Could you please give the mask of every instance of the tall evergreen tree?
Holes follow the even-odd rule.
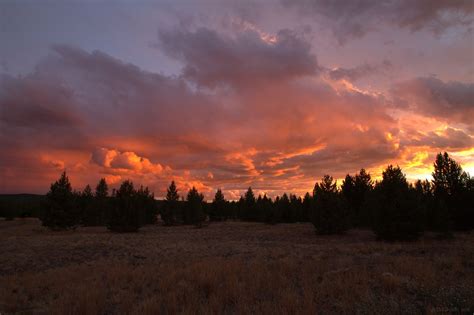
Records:
[[[126,179],[121,185],[119,189],[115,191],[112,207],[108,211],[106,220],[108,229],[114,232],[137,232],[140,227],[145,223],[146,211],[140,201],[139,195],[132,182]]]
[[[452,224],[457,230],[468,230],[474,228],[474,209],[468,188],[469,176],[466,172],[464,172],[459,164],[449,156],[447,152],[443,154],[439,153],[436,158],[432,175],[433,192],[435,201],[435,211],[434,215],[436,228],[443,234],[449,234],[449,230]]]
[[[303,211],[303,216],[301,222],[309,222],[310,220],[310,215],[312,203],[312,199],[313,200],[309,192],[306,192],[305,196],[304,197],[302,205]]]
[[[101,178],[99,182],[96,187],[95,193],[95,197],[98,198],[104,198],[108,197],[108,186],[105,178]]]
[[[177,220],[180,213],[178,215],[179,201],[180,197],[176,185],[173,180],[167,190],[166,200],[164,206],[160,210],[160,215],[165,225],[171,226],[171,225],[175,224]],[[183,219],[180,216],[179,219]]]
[[[301,197],[297,197],[295,194],[290,194],[290,215],[288,219],[288,222],[292,223],[297,222],[303,222],[302,217],[303,219],[303,212],[302,201]]]
[[[186,202],[186,209],[184,221],[187,224],[193,224],[198,227],[202,227],[202,223],[205,219],[205,215],[203,209],[203,204],[204,196],[198,192],[194,185],[189,191],[187,195]]]
[[[256,201],[255,196],[251,187],[250,186],[245,194],[242,212],[242,219],[245,220],[250,221],[254,221],[256,220],[256,216],[255,209]]]
[[[379,239],[391,241],[402,240],[415,240],[420,236],[423,231],[422,217],[420,208],[416,201],[416,194],[414,190],[410,188],[405,176],[400,168],[390,165],[384,170],[382,180],[376,187],[374,194],[374,219],[373,230]]]
[[[209,218],[212,221],[219,221],[223,220],[227,217],[226,210],[227,206],[226,203],[227,203],[221,189],[218,189],[216,193],[210,209]]]
[[[314,201],[311,214],[311,220],[318,234],[336,234],[345,232],[348,228],[348,213],[347,209],[344,205],[342,199],[339,194],[337,188],[337,183],[330,175],[325,175],[319,183],[316,183],[313,193]]]
[[[43,212],[40,217],[43,225],[53,230],[59,230],[73,228],[79,224],[80,220],[80,210],[77,204],[76,196],[74,194],[68,177],[64,171],[58,180],[52,184],[49,191],[46,196],[46,200],[43,208]]]
[[[94,201],[94,197],[90,185],[86,185],[82,193],[78,196],[79,201],[79,205],[81,213],[81,223],[86,226],[96,225],[97,219],[96,211]]]
[[[136,207],[140,208],[143,213],[144,224],[155,224],[157,220],[157,215],[158,213],[155,200],[154,194],[150,192],[149,188],[141,186],[136,192]]]

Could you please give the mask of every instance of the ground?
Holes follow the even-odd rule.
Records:
[[[353,230],[342,236],[317,236],[311,224],[282,224],[273,226],[260,223],[231,222],[213,223],[200,229],[188,226],[168,227],[157,225],[143,227],[139,233],[113,234],[102,227],[80,228],[74,231],[52,232],[44,229],[36,219],[18,219],[14,221],[0,221],[0,314],[16,313],[99,314],[121,313],[141,314],[210,313],[214,314],[231,313],[299,314],[334,313],[474,313],[474,233],[456,234],[454,240],[439,240],[429,234],[414,243],[391,243],[377,242],[370,231]]]

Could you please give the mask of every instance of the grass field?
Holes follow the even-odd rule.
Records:
[[[101,227],[85,228],[64,232],[51,232],[44,229],[36,219],[18,219],[14,221],[0,221],[0,313],[104,314],[119,313],[142,314],[202,313],[206,314],[237,313],[293,314],[336,313],[469,313],[474,312],[474,234],[457,234],[454,240],[441,241],[428,234],[416,243],[385,243],[375,241],[371,232],[355,230],[341,236],[317,236],[311,224],[284,224],[273,226],[257,223],[231,222],[215,223],[200,229],[188,226],[171,227],[147,226],[135,234],[114,234]]]

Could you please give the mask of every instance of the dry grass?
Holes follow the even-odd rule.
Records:
[[[397,243],[391,244],[376,242],[369,231],[352,231],[342,236],[321,237],[315,234],[310,224],[285,224],[272,226],[256,223],[229,222],[212,224],[205,228],[149,226],[144,228],[137,234],[112,234],[101,228],[83,228],[67,232],[51,232],[44,230],[36,220],[27,219],[0,223],[0,314],[21,313],[94,314],[115,313],[148,314],[203,313],[207,314],[234,313],[292,314],[339,313],[426,313],[458,312],[473,313],[474,306],[474,233],[457,235],[452,241],[439,241],[428,235],[416,243]]]

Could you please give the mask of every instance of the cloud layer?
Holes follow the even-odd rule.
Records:
[[[177,26],[159,29],[157,49],[179,64],[180,75],[170,76],[145,70],[100,51],[88,51],[71,45],[54,45],[48,56],[40,61],[32,72],[23,76],[2,75],[0,82],[0,144],[2,148],[0,167],[2,175],[1,192],[44,192],[62,169],[67,169],[77,189],[104,176],[114,185],[127,178],[149,186],[160,198],[171,180],[176,180],[181,191],[195,186],[209,198],[217,187],[223,188],[230,198],[235,198],[249,186],[272,195],[290,192],[301,194],[311,189],[315,180],[328,173],[338,178],[364,167],[378,174],[387,163],[399,163],[417,175],[426,173],[426,167],[435,153],[442,150],[469,152],[473,146],[473,83],[446,81],[432,77],[420,77],[397,82],[387,91],[364,90],[356,86],[357,80],[393,70],[391,61],[348,67],[329,68],[320,64],[310,39],[287,28],[268,34],[255,27],[247,27],[231,32],[203,26],[191,27]],[[384,7],[363,0],[358,7],[341,2],[316,2],[320,13],[329,16],[340,9],[348,23],[356,25],[370,12],[377,9],[393,23],[414,30],[427,27],[455,11],[469,12],[462,2],[442,3],[422,14],[421,7],[414,6],[410,20],[400,9],[406,2],[388,2]],[[470,153],[465,161],[472,162]]]

